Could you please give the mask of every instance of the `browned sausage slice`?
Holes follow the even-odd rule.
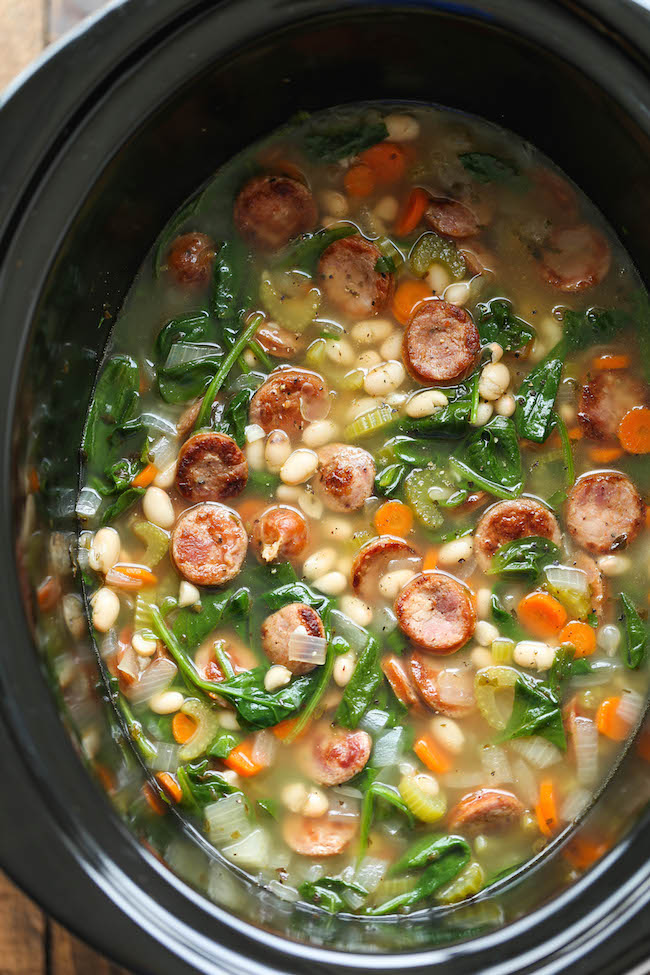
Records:
[[[598,440],[616,440],[620,423],[625,414],[635,407],[647,405],[649,400],[648,390],[645,384],[639,379],[619,370],[600,372],[583,385],[578,406],[578,423],[585,437]]]
[[[413,651],[410,657],[410,668],[417,691],[424,702],[435,711],[452,718],[462,718],[474,711],[476,706],[472,677],[458,668],[440,668],[433,657],[419,651]]]
[[[239,515],[224,505],[211,502],[205,502],[183,512],[178,519],[172,533],[171,544],[171,554],[178,571],[189,581],[197,585],[218,586],[234,578],[240,570],[246,554],[248,539]]]
[[[337,512],[345,513],[359,510],[373,493],[376,469],[372,455],[362,448],[336,443],[329,444],[318,451],[320,465],[314,485],[314,491],[328,509]]]
[[[210,275],[215,255],[215,246],[211,238],[201,233],[187,233],[176,238],[172,243],[167,256],[167,266],[172,277],[180,284],[200,285],[206,283]]]
[[[179,453],[176,476],[176,488],[186,500],[193,502],[210,501],[221,501],[237,496],[245,488],[248,477],[248,464],[244,454],[232,437],[222,433],[208,431],[195,434],[184,443]]]
[[[432,299],[418,304],[406,327],[403,340],[402,351],[405,366],[414,379],[423,383],[452,383],[462,378],[474,365],[480,346],[479,334],[470,316],[464,309],[441,299]]]
[[[474,536],[474,551],[479,567],[484,571],[488,571],[492,557],[499,547],[513,540],[533,536],[548,538],[557,545],[561,545],[561,532],[557,521],[553,513],[539,502],[528,498],[500,501],[488,509],[479,520]]]
[[[459,201],[443,198],[432,198],[424,216],[425,221],[435,232],[454,238],[464,238],[476,235],[481,230],[481,225],[477,217],[469,207]]]
[[[469,640],[475,628],[476,616],[469,588],[452,577],[442,572],[425,572],[407,584],[396,599],[394,610],[400,628],[415,644],[435,654],[449,654],[458,650]]]
[[[305,549],[309,540],[309,531],[307,521],[304,515],[296,509],[285,505],[275,505],[262,512],[254,522],[251,535],[251,544],[259,560],[264,563],[292,560],[298,557]]]
[[[318,818],[310,818],[297,815],[290,815],[283,821],[283,837],[288,846],[297,853],[304,856],[321,857],[335,856],[343,852],[355,835],[357,830],[357,820],[343,819],[333,819],[326,816]]]
[[[278,250],[287,244],[290,239],[312,229],[317,221],[317,210],[312,195],[308,188],[297,180],[284,176],[257,176],[246,183],[236,198],[233,215],[236,228],[247,243],[256,249],[264,251]]]
[[[403,660],[393,654],[382,659],[381,668],[397,698],[406,706],[422,712],[423,710],[414,682]]]
[[[270,375],[266,382],[257,390],[251,401],[249,413],[249,422],[261,426],[267,434],[275,429],[283,430],[290,436],[295,436],[303,430],[307,422],[325,417],[329,410],[329,390],[322,377],[316,373],[300,369],[280,369]]]
[[[593,554],[603,554],[623,547],[634,540],[645,522],[646,506],[633,484],[627,476],[618,472],[603,472],[583,475],[572,488],[568,499],[566,517],[568,530],[578,544]]]
[[[563,292],[570,293],[579,293],[598,284],[608,275],[611,262],[611,251],[608,243],[602,234],[592,226],[585,223],[566,228],[557,228],[550,236],[542,253],[540,268],[543,276],[552,286]]]
[[[266,322],[257,330],[255,337],[263,349],[271,356],[281,359],[291,359],[296,355],[301,345],[300,336],[273,322]]]
[[[484,789],[470,793],[463,797],[450,813],[448,823],[449,829],[475,833],[497,831],[514,826],[524,812],[524,807],[518,798],[510,792],[494,789]]]
[[[323,724],[319,724],[312,732],[301,757],[303,769],[306,775],[318,784],[329,786],[339,785],[351,779],[364,768],[369,758],[372,746],[372,740],[366,731],[349,731]]]
[[[381,535],[372,539],[361,548],[354,560],[351,572],[351,584],[356,593],[364,600],[371,603],[377,598],[379,581],[384,574],[395,567],[412,568],[415,573],[420,569],[421,559],[417,552],[400,537],[389,535]]]
[[[547,216],[551,215],[556,216],[564,222],[575,221],[578,215],[578,203],[575,191],[566,179],[557,172],[546,167],[538,167],[531,174],[534,185],[534,190],[543,213]]]
[[[325,638],[325,630],[319,614],[310,606],[300,603],[291,603],[266,618],[261,627],[262,647],[271,664],[283,665],[295,675],[304,674],[314,669],[315,664],[289,659],[289,642],[292,634],[300,628],[309,636]]]
[[[358,319],[368,318],[381,312],[391,299],[394,287],[393,274],[375,270],[377,262],[383,256],[377,247],[359,234],[333,242],[322,254],[318,269],[318,277],[327,298],[338,310],[351,318]]]

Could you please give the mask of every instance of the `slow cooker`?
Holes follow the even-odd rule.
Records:
[[[280,900],[229,866],[173,812],[157,817],[143,798],[144,771],[127,743],[101,683],[87,625],[68,627],[62,613],[41,612],[33,594],[46,566],[56,567],[70,596],[81,592],[79,574],[73,571],[80,435],[95,376],[113,319],[139,264],[172,211],[230,155],[300,111],[375,98],[433,101],[491,119],[530,140],[559,164],[602,209],[646,278],[650,275],[650,138],[650,11],[631,0],[258,0],[125,0],[54,48],[10,91],[0,111],[0,415],[3,421],[0,538],[2,557],[0,676],[3,792],[0,804],[0,864],[45,909],[86,940],[132,970],[147,973],[429,971],[499,973],[645,971],[649,969],[650,827],[647,767],[632,746],[577,828],[608,836],[609,851],[583,875],[568,868],[563,834],[538,859],[466,904],[395,919],[340,918]]]

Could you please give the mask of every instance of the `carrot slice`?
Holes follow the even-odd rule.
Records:
[[[636,742],[636,752],[645,762],[650,762],[650,727],[644,727],[641,731]]]
[[[538,824],[541,832],[548,837],[552,836],[559,825],[553,780],[547,779],[540,782],[539,797],[538,802],[535,808]]]
[[[596,650],[596,636],[594,628],[587,624],[577,620],[572,620],[563,627],[558,636],[559,642],[571,644],[575,649],[575,656],[578,658],[589,656]]]
[[[623,741],[627,736],[630,730],[629,724],[621,715],[619,711],[619,707],[621,699],[620,696],[613,696],[603,700],[598,709],[596,715],[596,723],[599,732],[614,741]]]
[[[158,472],[157,468],[154,464],[150,463],[132,479],[132,487],[146,487],[151,484]]]
[[[437,569],[438,559],[438,548],[432,547],[427,550],[423,563],[423,570],[430,571]]]
[[[150,570],[143,566],[131,564],[124,564],[118,563],[107,572],[105,579],[107,585],[129,590],[134,590],[149,586],[153,586],[157,584],[157,578]]]
[[[444,774],[451,770],[453,764],[450,757],[437,743],[431,735],[425,734],[417,739],[412,747],[417,756],[429,770],[435,773]]]
[[[604,354],[594,358],[592,364],[594,369],[601,370],[608,370],[627,369],[630,365],[630,357],[625,354]]]
[[[626,413],[620,422],[618,434],[621,444],[627,452],[635,454],[644,454],[650,452],[650,409],[646,407],[635,407]]]
[[[521,623],[535,635],[541,638],[553,637],[567,622],[567,613],[562,604],[548,593],[541,591],[535,591],[525,596],[519,603],[517,609],[517,614]]]
[[[170,799],[177,804],[181,802],[183,795],[181,787],[176,780],[170,773],[164,772],[160,772],[156,774],[156,779],[163,790]]]
[[[575,868],[579,870],[586,870],[605,855],[609,848],[608,842],[592,840],[577,835],[563,850],[563,855],[568,862]]]
[[[623,451],[621,447],[613,445],[611,446],[593,447],[589,449],[589,456],[592,462],[600,464],[608,464],[617,460],[623,455]]]
[[[144,797],[151,810],[156,814],[160,816],[164,815],[167,809],[161,798],[154,791],[148,783],[143,786],[142,791]]]
[[[264,766],[254,761],[252,755],[253,743],[249,740],[241,743],[234,748],[228,755],[224,762],[229,768],[244,777],[251,777],[257,774],[263,770]]]
[[[405,202],[397,218],[394,228],[394,232],[396,236],[401,237],[406,236],[416,229],[422,218],[426,210],[429,203],[429,194],[422,187],[415,187],[410,193]]]
[[[432,290],[426,282],[421,280],[406,280],[400,284],[397,288],[393,299],[392,308],[394,316],[401,324],[406,325],[416,306],[422,301],[433,297]]]
[[[57,577],[49,575],[40,583],[37,589],[37,600],[39,608],[42,612],[48,612],[55,607],[62,593],[61,583]]]
[[[278,739],[283,741],[292,735],[294,729],[300,719],[299,717],[286,718],[271,728],[272,732]],[[300,740],[308,731],[311,721],[308,721],[303,729],[294,740]]]
[[[388,500],[376,512],[374,518],[375,528],[379,534],[390,534],[404,537],[411,531],[413,524],[413,513],[407,505],[397,500]]]
[[[403,178],[406,166],[406,157],[404,151],[399,145],[389,142],[383,142],[372,146],[360,154],[359,158],[362,164],[368,165],[374,174],[376,186],[386,186],[394,184]]]
[[[346,170],[344,177],[344,183],[346,190],[350,196],[359,197],[365,197],[370,195],[375,188],[376,183],[374,171],[366,164],[361,163],[353,166]]]
[[[577,441],[583,438],[583,433],[579,426],[575,426],[568,429],[568,434],[571,441]]]
[[[172,733],[175,740],[178,744],[185,744],[192,738],[196,731],[197,725],[193,718],[181,712],[177,712],[172,721]]]

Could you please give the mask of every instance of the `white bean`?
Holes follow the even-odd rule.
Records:
[[[479,395],[485,400],[490,402],[498,400],[506,391],[510,383],[510,373],[508,368],[503,362],[492,362],[485,365],[481,373],[479,383]]]
[[[265,466],[265,458],[264,451],[265,445],[262,439],[245,445],[245,452],[247,461],[250,468],[254,470],[263,470]]]
[[[342,518],[330,518],[322,523],[323,532],[331,538],[343,541],[352,537],[354,529],[350,522]]]
[[[493,412],[493,407],[491,403],[481,401],[479,404],[476,413],[476,418],[472,425],[478,427],[485,425],[491,417]]]
[[[269,471],[273,473],[278,473],[292,452],[291,444],[288,436],[285,431],[277,429],[271,431],[267,437],[264,449],[264,454],[266,466]]]
[[[347,412],[347,420],[350,422],[370,411],[380,404],[381,400],[373,397],[366,396],[353,399]]]
[[[120,608],[120,600],[116,593],[112,590],[106,587],[102,587],[96,591],[91,600],[93,626],[100,632],[107,632],[115,623],[119,614]]]
[[[355,361],[355,353],[351,344],[344,338],[338,339],[330,339],[326,340],[325,354],[328,359],[337,366],[351,366]]]
[[[133,635],[131,642],[132,647],[137,654],[142,657],[151,657],[156,651],[157,647],[157,643],[156,639],[147,639],[140,632],[136,631]]]
[[[342,612],[360,626],[366,627],[371,623],[373,615],[372,607],[356,596],[352,595],[346,595],[341,598],[340,603],[340,607]]]
[[[398,360],[401,355],[402,350],[403,334],[399,332],[395,331],[382,342],[379,351],[382,358],[387,361],[394,360]]]
[[[338,434],[338,426],[331,420],[316,420],[305,427],[302,438],[305,445],[309,448],[315,449],[335,440]]]
[[[103,527],[93,537],[89,553],[89,565],[95,571],[106,573],[112,568],[119,559],[121,546],[119,534],[113,527]]]
[[[409,394],[402,391],[396,391],[388,394],[385,398],[385,402],[390,406],[399,410],[406,402]]]
[[[307,798],[307,790],[304,784],[299,782],[289,783],[282,788],[281,793],[281,799],[284,805],[293,813],[301,813],[304,808]]]
[[[515,397],[511,394],[505,394],[497,399],[494,405],[494,409],[497,414],[508,418],[514,414],[516,407],[516,402]]]
[[[173,526],[175,519],[175,515],[173,505],[169,496],[165,491],[158,487],[150,486],[146,491],[143,500],[143,511],[146,518],[155,525],[163,529],[169,529]]]
[[[230,711],[223,711],[219,717],[219,722],[222,728],[229,730],[238,730],[240,726],[237,715]]]
[[[319,818],[325,815],[329,808],[329,802],[325,793],[318,789],[313,789],[308,792],[302,811],[302,815],[311,818]]]
[[[441,745],[453,754],[459,754],[463,749],[465,742],[465,736],[459,724],[451,718],[443,716],[436,716],[431,719],[430,724],[431,733],[438,742]]]
[[[491,647],[492,643],[499,638],[499,631],[493,624],[485,620],[479,620],[476,624],[474,636],[477,642],[484,647]]]
[[[185,580],[181,580],[179,588],[178,607],[181,608],[197,605],[200,601],[200,593],[197,587]]]
[[[499,362],[502,358],[504,353],[503,347],[499,343],[495,342],[491,342],[485,347],[490,350],[491,354],[491,362],[495,363]]]
[[[255,369],[258,363],[254,352],[250,348],[246,348],[243,353],[243,357],[245,362],[251,369]]]
[[[298,504],[302,511],[309,517],[316,520],[320,520],[324,511],[323,503],[311,491],[303,490],[298,499]]]
[[[174,461],[163,470],[157,473],[152,482],[154,486],[164,489],[170,488],[174,483],[176,475],[177,465],[177,461]]]
[[[276,497],[279,501],[287,503],[297,503],[303,493],[300,487],[291,485],[279,484],[276,489]]]
[[[408,416],[415,418],[425,417],[431,415],[448,404],[448,399],[445,394],[437,390],[425,390],[410,397],[407,402],[405,411]]]
[[[327,595],[340,595],[347,587],[347,577],[341,572],[335,570],[327,573],[313,580],[313,586]]]
[[[440,549],[438,555],[438,561],[440,565],[444,565],[451,566],[468,560],[472,556],[473,548],[473,536],[469,535],[451,541],[443,545]]]
[[[614,577],[625,574],[631,567],[631,562],[628,556],[622,555],[611,554],[602,556],[597,559],[598,568],[605,576]]]
[[[368,373],[364,380],[364,388],[367,393],[372,396],[384,396],[398,389],[404,381],[406,377],[406,372],[402,363],[396,360],[392,360],[373,367]]]
[[[360,345],[373,345],[389,337],[393,331],[393,325],[388,319],[371,319],[357,322],[352,328],[350,332],[350,336],[353,341]]]
[[[446,267],[438,263],[433,263],[429,269],[426,276],[427,283],[434,294],[441,295],[450,284],[451,276]]]
[[[280,478],[285,484],[294,485],[303,483],[310,479],[316,471],[318,467],[318,455],[312,450],[304,448],[296,448],[289,456],[280,469]]]
[[[470,287],[469,282],[461,281],[448,285],[443,294],[444,300],[455,305],[460,306],[464,305],[470,297]]]
[[[83,610],[83,606],[80,599],[76,594],[68,593],[62,598],[62,612],[64,621],[67,628],[71,635],[76,639],[80,639],[86,630],[86,618]]]
[[[380,580],[378,585],[379,591],[384,598],[393,601],[404,587],[414,576],[412,569],[400,569],[389,572],[383,575]]]
[[[541,671],[549,669],[553,662],[556,652],[556,648],[552,647],[545,643],[537,641],[525,640],[517,643],[515,647],[513,656],[515,663],[522,667],[530,668],[534,668]]]
[[[399,113],[392,113],[384,117],[384,121],[390,139],[399,142],[412,141],[418,138],[420,131],[420,126],[418,121],[411,116]]]
[[[265,437],[265,430],[258,424],[250,424],[245,426],[244,431],[245,438],[247,443],[253,443]]]
[[[148,703],[151,710],[158,714],[170,714],[179,711],[184,702],[184,697],[182,693],[178,691],[165,691],[154,695],[150,699]]]
[[[374,209],[374,213],[379,219],[390,222],[394,221],[398,215],[399,205],[397,199],[391,195],[386,195],[378,201]]]
[[[487,648],[476,645],[470,650],[470,658],[472,663],[478,670],[493,665],[494,661],[490,652]]]
[[[476,603],[477,613],[480,618],[485,619],[491,615],[491,604],[492,594],[490,589],[486,587],[482,587],[477,591],[476,598]]]
[[[357,357],[357,365],[359,369],[370,369],[378,365],[382,362],[381,355],[373,349],[369,349],[360,353]]]
[[[321,192],[320,197],[321,208],[328,213],[334,218],[341,218],[347,215],[349,211],[348,199],[341,192],[334,190],[328,189]]]
[[[566,424],[573,424],[576,420],[576,410],[574,406],[565,402],[564,404],[560,404],[558,412]]]
[[[306,578],[312,580],[322,576],[331,570],[334,566],[336,562],[337,554],[335,549],[325,547],[314,552],[303,562],[302,573]]]
[[[338,687],[345,687],[349,682],[353,675],[356,664],[356,659],[353,653],[349,652],[338,656],[335,661],[333,671],[333,678]]]
[[[282,665],[272,665],[265,674],[264,679],[264,687],[267,692],[271,692],[280,688],[286,686],[290,683],[292,675],[291,671],[286,667]]]

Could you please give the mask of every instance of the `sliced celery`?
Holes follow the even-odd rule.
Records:
[[[444,496],[445,490],[453,490],[453,485],[447,474],[439,468],[415,469],[407,477],[404,482],[404,492],[406,501],[412,508],[419,521],[429,529],[437,529],[442,525],[444,518],[437,501]]]
[[[149,568],[154,568],[162,559],[167,553],[169,546],[169,538],[168,533],[156,525],[148,521],[141,521],[132,526],[133,533],[146,545],[146,550],[142,558],[142,563]]]
[[[422,822],[433,823],[443,818],[447,810],[447,803],[444,794],[429,795],[419,786],[415,774],[402,777],[398,787],[400,794],[406,805],[413,815]]]
[[[382,403],[356,419],[347,426],[344,431],[344,435],[346,440],[353,442],[358,439],[367,437],[380,430],[388,424],[393,417],[394,413],[393,409],[386,404]]]
[[[462,871],[451,881],[436,892],[435,899],[439,904],[454,904],[469,898],[482,890],[485,884],[485,873],[482,866],[476,861],[470,861]]]
[[[507,664],[512,662],[515,644],[513,640],[501,636],[499,639],[493,641],[491,647],[491,654],[495,664]]]
[[[273,276],[266,270],[262,275],[260,290],[260,299],[265,310],[273,320],[293,332],[302,332],[314,321],[320,307],[321,299],[320,292],[305,275],[299,272],[291,271],[276,273]]]
[[[518,677],[518,672],[514,668],[506,666],[490,666],[477,671],[475,678],[475,696],[477,705],[481,714],[491,727],[501,731],[505,728],[512,709],[512,704],[514,697],[514,687]],[[497,702],[497,692],[502,692],[508,699],[505,715]]]
[[[433,263],[440,262],[446,266],[454,278],[459,279],[464,278],[467,272],[466,262],[453,242],[437,235],[436,233],[431,232],[423,234],[414,245],[409,256],[409,266],[412,273],[418,277],[424,277]]]

